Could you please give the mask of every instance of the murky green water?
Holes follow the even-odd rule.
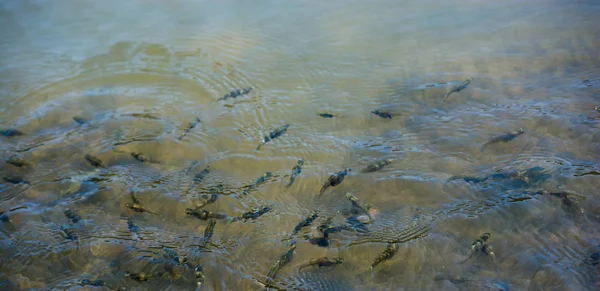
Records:
[[[0,138],[1,158],[20,157],[30,165],[1,164],[0,209],[4,214],[0,223],[0,290],[38,289],[217,290],[264,290],[270,268],[287,252],[293,228],[317,209],[319,214],[312,224],[291,237],[297,242],[292,259],[280,269],[270,286],[280,290],[594,290],[600,288],[599,249],[600,202],[599,187],[600,114],[593,107],[600,104],[600,4],[595,1],[530,0],[487,1],[10,1],[0,2],[0,127],[22,131],[26,135]],[[202,239],[209,222],[186,214],[186,210],[206,201],[211,196],[217,200],[201,209],[228,216],[217,220],[211,239]],[[476,238],[489,231],[496,261],[481,253],[462,263]],[[318,194],[329,175],[348,167],[353,169],[341,184]],[[300,268],[302,264],[323,256],[344,258],[342,265]],[[492,137],[523,128],[525,133],[508,142],[481,145]],[[370,206],[370,221],[344,197],[348,191]],[[370,266],[391,242],[398,244],[397,254],[370,270]],[[261,205],[273,208],[258,219],[232,220]],[[265,135],[286,123],[290,127],[281,136],[256,149]],[[329,219],[344,230],[329,233],[326,241],[318,228]],[[129,209],[130,191],[154,214]],[[292,169],[299,158],[305,159],[300,176],[287,188]],[[394,161],[377,172],[364,173],[360,170],[383,159]],[[443,100],[449,89],[470,77],[474,80],[464,89]],[[125,277],[126,272],[157,274],[144,283]],[[247,95],[218,101],[229,91],[254,87]],[[100,159],[107,167],[95,169],[84,157],[87,153]],[[82,286],[83,279],[104,281],[106,287]],[[131,152],[141,153],[156,162],[143,163],[133,158]],[[263,184],[247,188],[266,172],[274,173]],[[205,281],[199,286],[193,268],[202,266]],[[557,193],[569,190],[581,195],[575,202]],[[170,251],[187,256],[187,264],[178,264]],[[81,220],[68,220],[63,211],[72,208]],[[372,114],[375,109],[392,114],[391,120]],[[79,239],[73,240],[61,227],[74,231]],[[80,124],[72,119],[76,115],[88,121]],[[333,118],[318,117],[322,112],[334,114]]]

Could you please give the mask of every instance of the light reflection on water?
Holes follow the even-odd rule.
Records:
[[[20,168],[4,162],[1,169],[0,210],[5,212],[0,225],[0,289],[70,289],[85,279],[100,279],[111,288],[177,290],[197,287],[193,267],[203,265],[205,290],[264,290],[268,271],[286,250],[291,232],[300,221],[319,208],[320,218],[294,236],[298,243],[292,261],[278,272],[273,288],[304,290],[386,290],[402,288],[414,290],[549,290],[592,290],[600,284],[597,265],[600,212],[598,189],[598,104],[600,35],[596,21],[600,6],[593,1],[381,1],[308,1],[284,3],[272,1],[107,1],[97,2],[55,1],[4,1],[0,6],[0,123],[3,128],[16,128],[27,135],[0,139],[1,158],[18,157],[32,164]],[[327,248],[310,243],[321,234],[316,228],[331,216],[333,225],[345,225],[349,216],[358,215],[344,196],[349,191],[371,206],[376,219],[365,230],[348,229],[331,234]],[[215,192],[219,198],[203,209],[235,218],[256,207],[271,206],[273,210],[254,220],[218,219],[210,244],[202,243],[207,222],[185,214],[187,209],[203,203]],[[461,265],[473,241],[485,231],[492,233],[490,240],[499,265],[479,256]],[[348,167],[354,171],[319,199],[317,193],[329,175]],[[539,190],[573,191],[585,197],[578,209],[561,197],[535,194]],[[344,257],[343,265],[301,269],[297,266],[322,256]],[[401,245],[394,257],[376,267],[371,275],[369,267],[390,241]],[[126,207],[133,188],[143,205],[159,215],[134,212]],[[523,136],[481,148],[488,139],[523,127]],[[186,256],[191,267],[177,266],[164,255],[166,247]],[[140,283],[124,278],[124,272],[165,273]],[[291,125],[285,133],[256,150],[264,136],[284,124]],[[365,166],[390,157],[394,162],[375,173],[360,173]],[[293,166],[300,157],[306,161],[293,186],[286,187]],[[218,101],[225,93],[252,86],[256,88],[244,96]],[[471,76],[472,84],[441,102],[447,91]],[[87,153],[100,158],[107,167],[94,169],[84,158]],[[75,209],[82,220],[72,224],[64,215],[65,208]],[[253,189],[245,188],[267,171],[274,175]],[[142,153],[157,163],[135,161],[130,152]],[[73,241],[60,226],[69,226],[79,237]],[[393,114],[391,120],[374,115],[374,109]],[[209,165],[211,171],[199,181],[195,176]],[[333,113],[333,118],[318,117],[319,112]],[[74,115],[86,119],[80,124],[73,120]]]

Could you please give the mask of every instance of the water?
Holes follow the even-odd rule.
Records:
[[[205,278],[201,290],[264,290],[269,270],[286,250],[293,227],[318,208],[321,217],[294,237],[298,243],[292,261],[280,270],[272,286],[284,290],[598,290],[600,274],[597,263],[600,219],[599,172],[599,118],[600,58],[599,2],[551,0],[505,1],[203,1],[5,1],[0,3],[0,126],[20,130],[27,135],[0,139],[1,158],[19,156],[33,165],[20,168],[3,162],[2,176],[23,178],[31,184],[1,182],[0,209],[9,216],[0,223],[0,289],[77,289],[82,279],[103,280],[109,287],[145,290],[194,290],[197,284],[192,270],[165,257],[166,247],[187,258],[191,266],[202,265]],[[350,192],[374,207],[375,219],[364,233],[346,230],[331,234],[328,248],[311,244],[304,235],[318,235],[317,226],[334,213],[334,224],[343,224],[352,207],[344,193]],[[236,217],[258,206],[273,206],[273,210],[255,220],[230,222],[218,220],[209,245],[201,239],[208,223],[184,213],[212,193],[219,193],[218,199],[203,209]],[[488,231],[498,267],[483,255],[462,263],[474,239]],[[531,194],[538,189],[574,191],[586,197],[581,209],[566,207],[559,197]],[[446,180],[457,175],[484,177],[495,173],[538,169],[537,174],[467,183],[464,179]],[[341,184],[316,197],[327,176],[348,166],[354,169]],[[321,256],[344,257],[343,265],[298,269],[299,265]],[[400,243],[397,255],[370,271],[369,267],[389,242]],[[522,127],[527,132],[511,141],[480,148],[488,139]],[[163,276],[140,283],[124,278],[125,272],[166,272]],[[130,188],[155,215],[133,212],[124,205],[131,201]],[[265,135],[284,124],[291,125],[286,133],[255,151]],[[374,173],[360,173],[369,164],[389,157],[395,162]],[[298,158],[306,160],[302,172],[291,187],[285,187]],[[239,98],[216,101],[227,92],[254,86],[254,90]],[[448,89],[472,77],[470,86],[441,102]],[[269,170],[274,175],[243,196],[243,189]],[[86,153],[99,157],[108,168],[95,169],[83,158]],[[129,153],[138,151],[160,163],[140,163]],[[80,244],[66,238],[60,226],[74,229]],[[82,219],[74,224],[62,212],[73,208]],[[201,181],[194,182],[194,176],[210,165],[211,172]],[[369,112],[378,109],[395,115],[385,120]],[[338,115],[330,120],[316,115],[321,111]],[[187,127],[198,118],[202,121],[181,138]],[[72,117],[82,116],[90,123],[78,124]],[[436,280],[455,276],[466,280]]]

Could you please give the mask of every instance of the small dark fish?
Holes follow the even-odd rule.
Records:
[[[140,282],[145,282],[152,278],[160,275],[162,273],[158,272],[154,274],[148,274],[143,272],[137,273],[125,272],[124,274],[125,278]]]
[[[374,268],[374,267],[381,263],[386,261],[392,258],[397,252],[399,248],[399,244],[397,243],[390,243],[382,253],[378,256],[370,267],[372,273]]]
[[[314,211],[311,215],[307,217],[295,226],[294,231],[293,229],[292,235],[294,235],[296,234],[303,228],[311,225],[314,221],[319,216],[318,211]]]
[[[380,161],[375,163],[368,166],[364,169],[362,171],[363,173],[367,173],[374,172],[380,170],[384,167],[392,163],[394,161],[391,159],[385,159],[387,160]]]
[[[197,210],[189,208],[186,209],[186,215],[190,215],[202,220],[207,220],[210,218],[223,219],[228,218],[228,215],[224,214],[219,214],[204,210]]]
[[[294,231],[292,231],[292,235],[294,235],[298,233],[303,228],[311,225],[319,215],[319,213],[316,209],[311,215],[307,217],[299,223],[294,227]]]
[[[81,217],[75,213],[72,209],[68,209],[68,208],[64,210],[64,213],[67,218],[73,222],[71,223],[76,223],[81,220]]]
[[[79,238],[77,234],[73,229],[63,226],[61,226],[61,230],[63,231],[65,238],[75,242],[77,246],[77,250],[78,249],[80,245]]]
[[[594,110],[598,112],[600,112],[600,106],[594,106]]]
[[[193,182],[197,184],[202,182],[205,178],[211,171],[211,170],[210,166],[207,166],[200,172],[194,175]]]
[[[391,113],[378,110],[375,110],[370,112],[382,118],[386,119],[390,119],[392,118],[392,114]]]
[[[21,158],[15,157],[11,157],[6,160],[6,163],[10,164],[14,166],[19,167],[29,166],[32,164],[28,162]]]
[[[366,205],[360,201],[357,197],[350,193],[346,193],[346,197],[349,199],[353,206],[357,207],[358,208],[364,212],[369,218],[371,220],[373,219]]]
[[[335,257],[337,258],[331,257],[323,257],[321,258],[313,259],[311,260],[307,263],[300,266],[299,269],[301,269],[312,266],[324,267],[325,266],[334,266],[343,263],[344,259],[340,257]]]
[[[329,238],[329,234],[340,232],[343,230],[347,230],[352,229],[348,226],[344,225],[339,225],[335,226],[332,224],[333,216],[331,216],[326,219],[322,224],[317,227],[317,230],[321,232],[322,233],[324,238],[328,239]]]
[[[257,187],[261,184],[265,183],[273,174],[272,172],[267,172],[260,177],[256,179],[253,183],[248,186],[247,186],[249,190],[255,189]]]
[[[291,173],[290,180],[287,186],[288,187],[290,187],[293,183],[298,175],[301,173],[303,164],[304,164],[304,160],[303,159],[299,159],[297,162],[297,163],[293,168]]]
[[[2,221],[8,223],[12,223],[12,221],[8,215],[8,214],[3,211],[0,210],[0,221]]]
[[[129,231],[133,233],[138,233],[139,229],[139,227],[134,224],[132,217],[128,217],[127,219],[127,223]]]
[[[325,118],[331,118],[338,117],[339,115],[331,113],[325,112],[320,112],[316,114],[319,116]]]
[[[142,205],[141,200],[137,198],[134,192],[135,191],[130,191],[130,196],[132,200],[132,202],[128,202],[124,205],[128,208],[137,212],[145,212],[156,215],[159,215],[148,208]]]
[[[285,253],[281,255],[278,261],[273,265],[269,271],[268,276],[267,274],[269,284],[274,280],[276,276],[280,269],[287,264],[293,259],[294,252],[296,248],[296,240],[295,242],[294,240],[290,242],[288,249]]]
[[[192,191],[195,190],[196,185],[202,183],[205,178],[210,174],[211,170],[210,166],[206,166],[201,172],[195,174],[193,178],[192,177],[192,182],[190,186],[186,192],[186,194],[188,194]],[[220,185],[221,187],[223,186],[221,185]]]
[[[86,118],[79,116],[74,116],[73,119],[76,123],[81,124],[79,125],[89,124],[89,122]]]
[[[321,189],[319,194],[319,198],[329,187],[334,187],[338,185],[344,180],[345,176],[349,174],[349,173],[353,169],[349,168],[347,168],[339,172],[332,174],[325,183]]]
[[[284,124],[284,125],[276,129],[266,136],[264,136],[263,141],[256,149],[256,150],[260,150],[261,147],[268,142],[274,139],[278,138],[282,135],[288,130],[289,126],[288,124]]]
[[[469,77],[460,85],[458,85],[450,89],[450,91],[448,92],[443,100],[444,101],[452,94],[456,92],[459,92],[467,88],[467,86],[471,83],[473,79],[470,77]]]
[[[495,264],[495,255],[492,251],[491,247],[486,246],[486,244],[487,240],[491,237],[491,233],[485,232],[477,239],[472,243],[471,248],[466,257],[463,261],[459,263],[463,263],[470,259],[475,253],[482,252],[488,255],[492,258],[492,259]]]
[[[215,203],[219,196],[220,195],[212,193],[214,194],[210,194],[209,198],[206,199],[197,205],[194,209],[195,211],[199,210],[209,204]]]
[[[366,224],[361,221],[354,215],[352,215],[346,219],[346,221],[350,228],[351,229],[357,232],[364,233],[368,233],[369,231],[367,224]]]
[[[596,245],[588,250],[586,255],[587,257],[583,260],[583,264],[592,265],[592,266],[596,266],[600,264],[600,245]]]
[[[502,135],[494,137],[489,140],[483,144],[481,150],[483,151],[486,146],[496,143],[501,142],[508,143],[508,142],[513,140],[517,137],[525,133],[524,129],[519,129],[519,130]]]
[[[2,135],[6,137],[12,137],[25,135],[24,133],[16,129],[12,128],[8,128],[0,130],[0,135]]]
[[[174,263],[178,265],[186,265],[188,261],[187,256],[185,255],[180,255],[176,252],[173,250],[169,248],[162,249],[165,251],[165,254],[162,256],[168,260],[172,260],[173,262]]]
[[[306,239],[308,239],[308,242],[314,245],[322,247],[327,247],[330,245],[330,241],[328,237],[313,237],[307,236]]]
[[[131,155],[134,159],[143,163],[159,163],[159,162],[144,155],[140,153],[138,153],[132,152]]]
[[[194,270],[195,278],[198,286],[199,286],[205,282],[205,277],[203,273],[203,267],[201,266],[197,266]]]
[[[209,241],[212,237],[214,233],[214,229],[216,224],[216,220],[212,219],[214,220],[210,220],[204,232],[204,233],[203,237],[205,242]]]
[[[30,182],[20,177],[9,177],[3,176],[3,180],[12,184],[30,184]]]
[[[97,279],[93,281],[92,281],[88,279],[84,279],[80,281],[80,284],[84,286],[93,286],[100,287],[105,286],[105,282],[101,280]]]
[[[454,284],[460,284],[472,281],[472,279],[468,277],[460,276],[440,275],[436,275],[434,278],[434,280],[438,281],[442,281],[447,280],[453,283]]]
[[[188,134],[191,130],[197,126],[197,124],[201,122],[202,121],[198,118],[197,117],[194,121],[190,122],[189,122],[188,126],[184,131],[182,135],[178,138],[180,140]]]
[[[129,114],[123,114],[123,116],[127,116],[143,118],[152,119],[157,120],[161,118],[155,116],[155,115],[148,113],[131,113]]]
[[[230,92],[226,94],[218,100],[225,100],[231,98],[236,98],[240,96],[245,95],[251,92],[254,88],[252,85],[251,87],[240,89],[235,90]]]
[[[261,216],[271,211],[272,209],[271,207],[267,206],[263,206],[258,208],[257,208],[245,213],[240,217],[245,220],[246,220],[250,219],[255,220]]]
[[[85,154],[84,158],[94,167],[102,167],[100,168],[106,167],[100,159],[89,154]]]

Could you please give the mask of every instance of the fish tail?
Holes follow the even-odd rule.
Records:
[[[451,91],[449,92],[448,92],[445,96],[442,101],[443,103],[447,98],[448,100],[448,97],[454,92]]]

